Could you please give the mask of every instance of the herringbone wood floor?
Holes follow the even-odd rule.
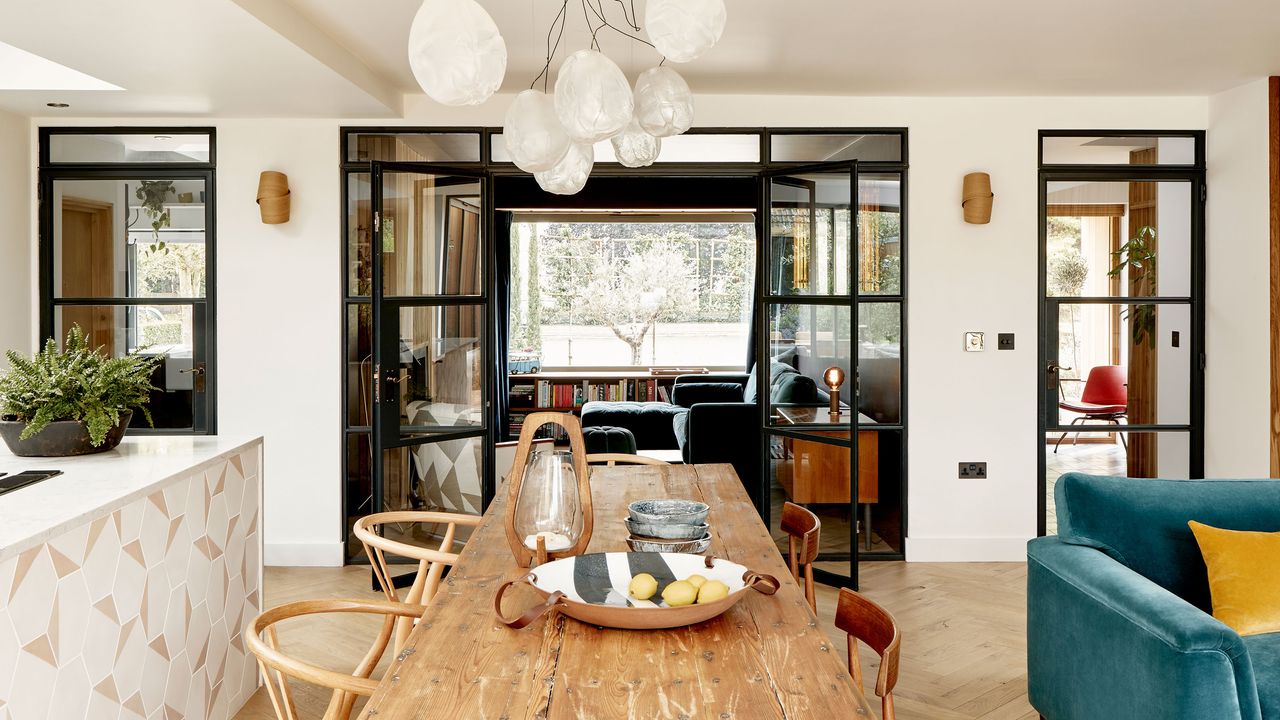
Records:
[[[863,592],[893,612],[903,633],[900,679],[895,692],[899,720],[1018,720],[1038,718],[1026,701],[1025,634],[1025,565],[1021,563],[979,563],[953,564],[876,562],[861,564]],[[281,641],[287,651],[336,669],[349,669],[376,633],[378,620],[346,617],[342,618],[306,618],[280,627]],[[378,597],[371,591],[368,567],[341,568],[268,568],[265,583],[267,605],[315,597]],[[302,718],[320,718],[329,696],[295,684],[295,695]],[[833,589],[818,586],[819,615],[826,631],[841,648],[846,640],[831,624],[837,595]],[[236,718],[243,720],[273,720],[275,716],[264,690],[260,689]],[[873,697],[872,686],[879,661],[864,648],[863,660],[868,697]],[[351,658],[349,664],[333,660]]]

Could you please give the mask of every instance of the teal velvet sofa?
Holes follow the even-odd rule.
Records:
[[[1205,565],[1187,521],[1193,519],[1216,527],[1256,531],[1280,531],[1280,480],[1157,480],[1068,474],[1059,479],[1055,489],[1059,536],[1034,539],[1028,545],[1028,687],[1030,703],[1047,720],[1119,719],[1130,720],[1280,720],[1280,633],[1242,637],[1212,616]]]

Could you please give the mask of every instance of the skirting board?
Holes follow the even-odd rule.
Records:
[[[331,543],[264,543],[264,565],[279,567],[341,567],[344,563],[344,551],[342,542]]]
[[[906,539],[906,561],[911,562],[1021,562],[1026,560],[1026,544],[1030,538],[1022,537],[968,538],[925,538],[911,536]]]

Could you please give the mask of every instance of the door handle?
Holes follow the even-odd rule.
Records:
[[[1070,367],[1062,366],[1056,362],[1049,362],[1046,368],[1046,390],[1054,390],[1058,379],[1058,372],[1064,370],[1068,371],[1073,369]]]
[[[196,363],[193,367],[180,369],[177,371],[181,374],[190,374],[194,376],[193,381],[193,391],[199,393],[204,393],[206,388],[206,363]]]
[[[398,371],[393,371],[387,373],[383,380],[389,385],[386,395],[385,401],[389,403],[399,402],[399,393],[392,391],[391,388],[411,380],[412,376],[407,372],[401,377]]]

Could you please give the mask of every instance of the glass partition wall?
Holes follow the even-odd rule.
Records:
[[[213,273],[214,207],[213,130],[193,128],[139,129],[47,128],[41,129],[40,210],[41,313],[40,336],[64,341],[68,332],[78,325],[91,345],[111,355],[165,354],[151,381],[156,388],[149,402],[155,430],[140,413],[133,417],[130,429],[139,432],[198,433],[215,432],[214,373]]]
[[[598,149],[594,176],[670,178],[673,188],[707,175],[760,184],[755,233],[755,302],[747,301],[758,310],[748,337],[740,338],[742,359],[753,342],[762,374],[779,362],[812,380],[833,364],[847,374],[840,393],[846,416],[831,423],[826,404],[790,407],[772,392],[759,392],[761,412],[777,418],[760,427],[770,441],[758,478],[744,478],[749,493],[786,552],[777,528],[782,501],[802,502],[822,517],[824,540],[819,573],[828,583],[852,585],[857,558],[902,558],[905,531],[904,275],[906,130],[784,129],[697,129],[664,143],[662,158],[653,167],[631,171],[612,163],[607,142]],[[492,446],[497,433],[492,403],[502,359],[486,356],[496,344],[496,323],[518,316],[514,291],[509,306],[491,301],[500,275],[464,261],[461,274],[444,271],[452,258],[493,256],[495,232],[506,232],[506,224],[492,222],[506,180],[523,176],[506,158],[500,130],[479,128],[344,128],[341,154],[344,195],[344,526],[379,507],[483,511],[505,469],[492,467]],[[434,248],[421,233],[429,224],[441,239],[464,228],[470,201],[452,195],[479,197],[476,255],[452,241]],[[582,208],[601,210],[607,180],[584,190]],[[424,219],[417,196],[425,180],[441,212]],[[348,560],[362,562],[360,544],[348,541]],[[681,207],[648,196],[645,209]],[[574,207],[548,195],[546,210]],[[807,166],[823,161],[842,161],[817,172]],[[451,352],[457,360],[445,372],[441,359]],[[761,290],[771,293],[768,309],[761,305]],[[429,170],[397,163],[434,163]],[[776,197],[765,201],[766,185],[776,189]],[[393,276],[399,284],[394,292],[385,285]],[[857,407],[857,432],[848,410]]]

